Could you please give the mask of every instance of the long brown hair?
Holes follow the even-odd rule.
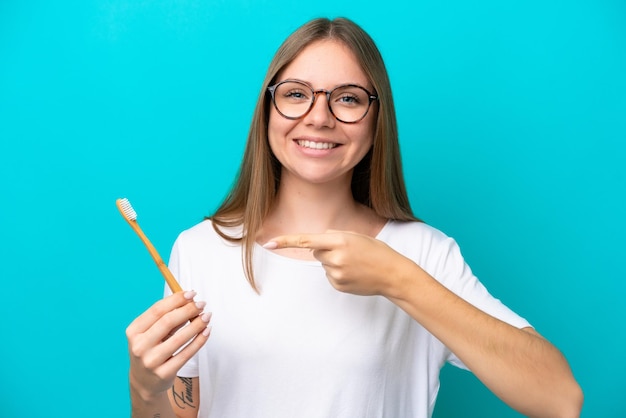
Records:
[[[343,43],[354,53],[360,65],[372,84],[379,98],[378,110],[373,147],[353,171],[352,192],[355,200],[373,209],[379,216],[389,219],[404,221],[417,221],[410,207],[402,172],[395,112],[389,79],[381,54],[370,36],[355,23],[345,18],[334,19],[318,18],[306,23],[289,36],[279,48],[270,64],[255,108],[244,154],[236,182],[222,204],[210,218],[217,233],[227,240],[242,244],[242,259],[246,276],[254,290],[258,292],[254,277],[252,261],[256,236],[275,199],[280,179],[281,165],[270,150],[267,135],[271,100],[266,88],[276,82],[275,77],[298,56],[303,49],[315,41],[332,39]],[[241,234],[231,235],[224,228],[243,227]]]

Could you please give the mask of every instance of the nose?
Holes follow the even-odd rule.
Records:
[[[333,127],[336,121],[336,120],[330,110],[329,101],[329,93],[325,90],[314,91],[314,100],[311,108],[304,119],[306,123],[316,126],[320,126]]]

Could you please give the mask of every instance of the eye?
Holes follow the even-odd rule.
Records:
[[[333,94],[332,102],[338,106],[354,108],[359,108],[367,105],[368,101],[367,94],[359,88],[350,87],[346,88],[343,88],[335,91]]]
[[[331,98],[333,103],[338,106],[354,108],[360,108],[368,105],[368,95],[366,91],[359,86],[351,85],[344,85],[346,86],[341,86],[334,90]]]
[[[297,100],[307,99],[307,96],[305,92],[301,90],[293,89],[292,90],[285,92],[284,97],[292,99]]]
[[[311,100],[311,92],[306,86],[296,82],[285,82],[287,83],[280,84],[276,92],[278,96],[282,100],[294,103],[306,102]]]
[[[343,92],[337,99],[338,102],[342,104],[348,104],[346,105],[355,104],[359,104],[360,100],[358,96],[347,92]]]

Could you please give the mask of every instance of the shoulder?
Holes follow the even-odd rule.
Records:
[[[240,268],[241,262],[241,245],[237,242],[229,241],[218,233],[210,220],[205,220],[181,232],[178,236],[171,251],[169,263],[172,272],[184,288],[193,288],[199,291],[201,282],[207,278],[207,272],[213,272],[227,268]],[[228,231],[234,233],[237,231]]]
[[[209,219],[207,219],[181,232],[176,239],[173,247],[179,251],[184,250],[200,249],[204,250],[212,248],[228,246],[237,246],[234,242],[228,240],[217,232],[213,222]],[[242,228],[220,228],[219,229],[223,235],[230,237],[237,238],[241,236]]]
[[[425,223],[416,221],[397,221],[389,220],[379,235],[379,239],[390,243],[394,242],[399,243],[406,242],[414,245],[418,243],[425,245],[435,245],[443,243],[451,239],[451,238],[438,229]]]
[[[191,227],[180,232],[177,238],[176,237],[175,245],[183,245],[196,242],[203,241],[210,239],[217,235],[213,228],[212,222],[209,220],[205,220]]]
[[[417,222],[413,221],[409,222],[389,221],[379,236],[379,238],[397,251],[414,261],[431,274],[440,270],[447,265],[454,259],[461,258],[460,254],[460,250],[455,240],[438,229],[422,222]]]
[[[218,227],[210,219],[206,219],[201,222],[189,228],[182,231],[177,237],[177,241],[189,241],[213,239],[223,239],[221,235],[216,231],[216,227],[225,235],[229,237],[238,238],[241,236],[242,227]]]

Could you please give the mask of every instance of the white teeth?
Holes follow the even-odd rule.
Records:
[[[331,149],[337,146],[337,144],[331,143],[320,142],[316,142],[305,140],[298,140],[297,143],[301,146],[306,148],[317,149],[319,150],[324,149]]]

